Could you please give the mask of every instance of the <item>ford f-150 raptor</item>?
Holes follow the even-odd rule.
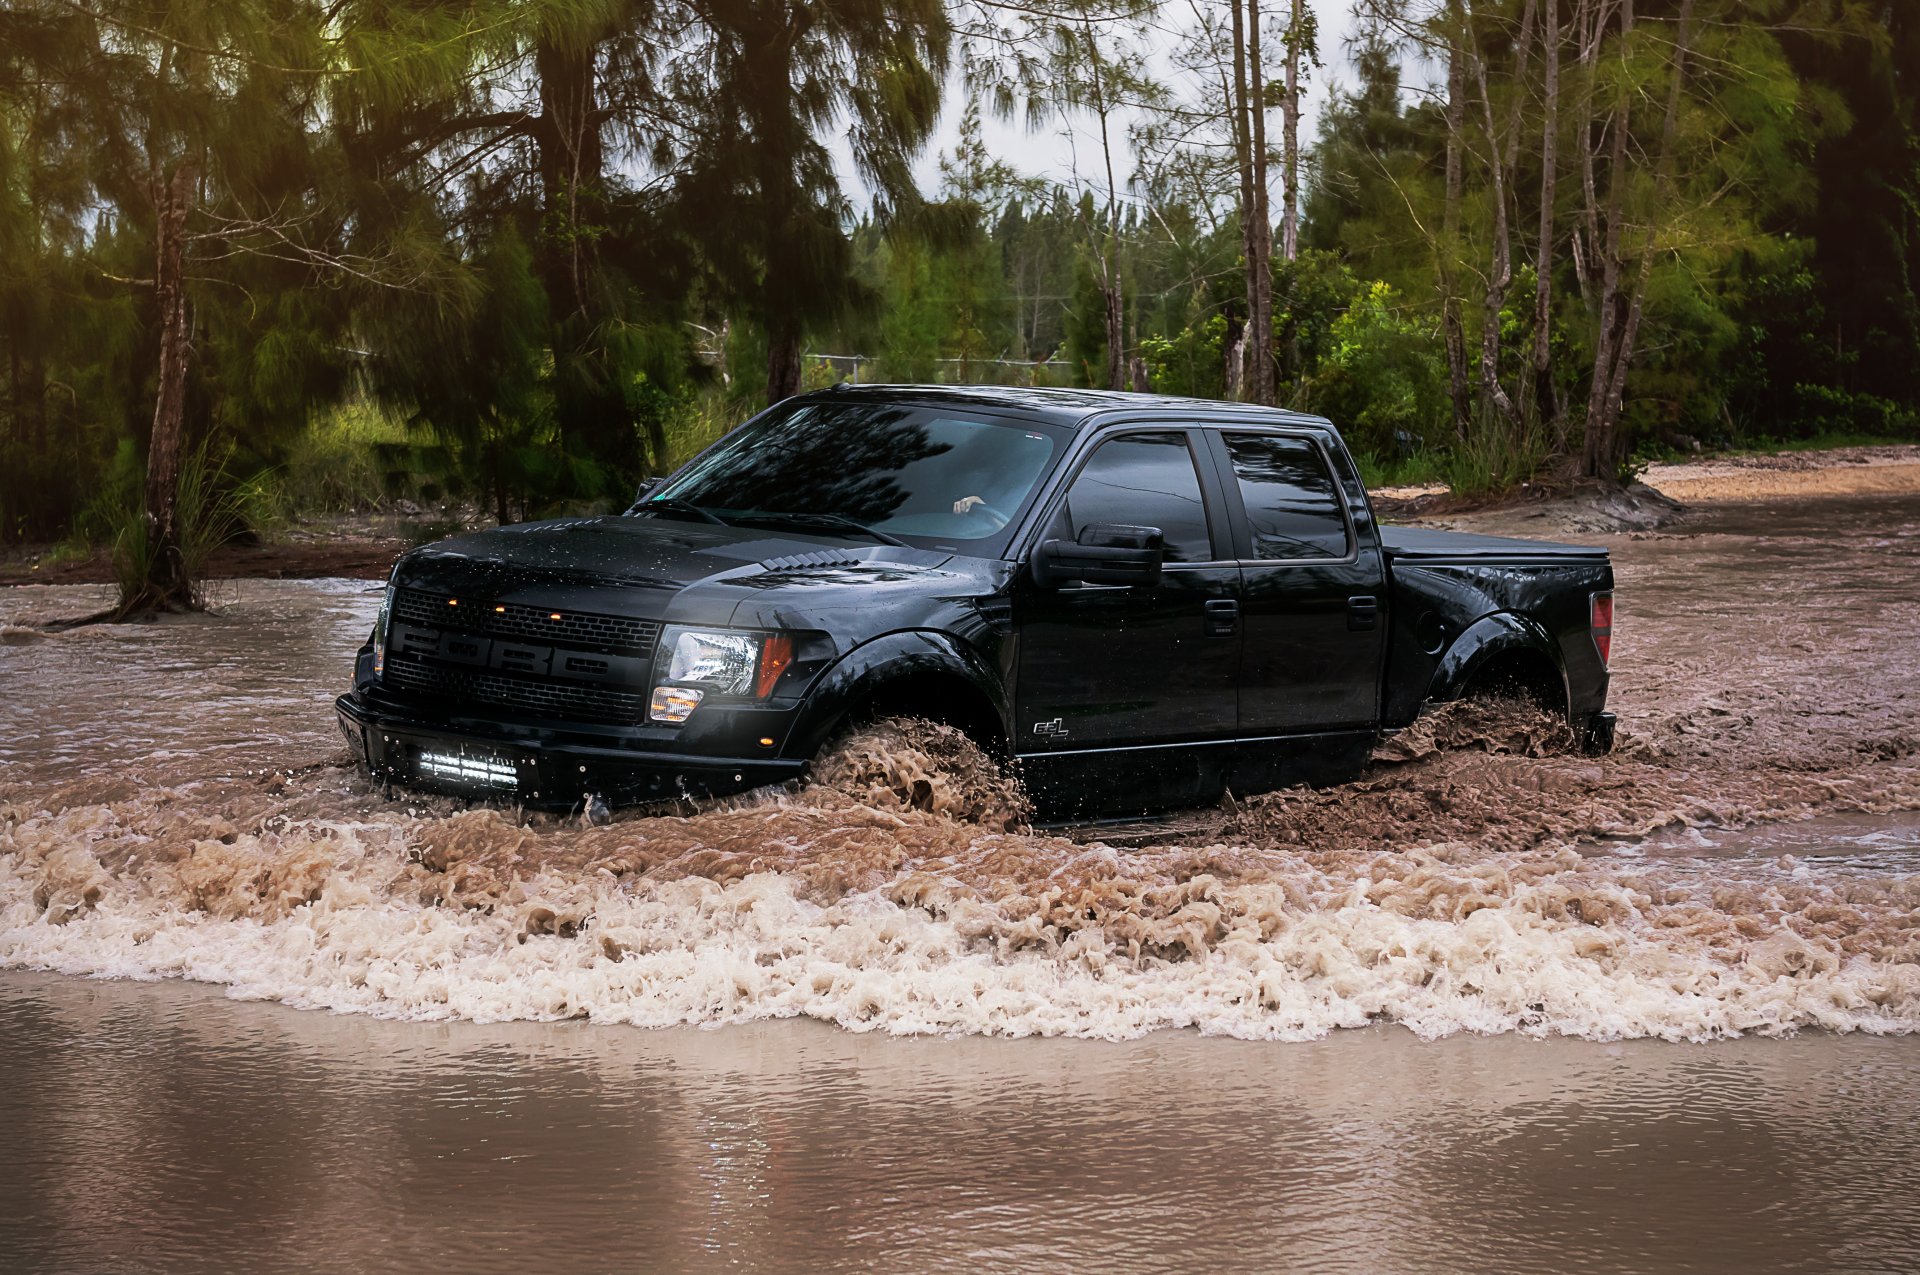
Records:
[[[1605,711],[1614,583],[1605,550],[1380,525],[1341,436],[1327,419],[1242,405],[1112,393],[1007,388],[840,387],[783,401],[735,429],[617,515],[532,522],[454,537],[402,556],[337,715],[358,760],[375,782],[557,809],[731,792],[796,778],[837,734],[867,719],[918,715],[955,725],[1016,769],[1041,810],[1059,815],[1124,814],[1357,774],[1380,736],[1412,723],[1424,704],[1495,687],[1517,689],[1562,713],[1590,751],[1611,747],[1614,719]]]

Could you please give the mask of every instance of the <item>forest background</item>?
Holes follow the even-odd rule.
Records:
[[[0,542],[113,542],[130,604],[187,605],[208,541],[291,516],[409,501],[478,508],[501,520],[625,505],[636,489],[771,400],[840,380],[1079,385],[1272,403],[1330,416],[1376,482],[1413,479],[1489,494],[1529,480],[1623,482],[1646,457],[1707,447],[1920,438],[1920,0],[1352,0],[1340,48],[1323,49],[1311,0],[0,0]],[[988,147],[995,120],[1076,137],[1071,176],[1025,171],[1022,147]],[[915,181],[945,111],[935,181]]]

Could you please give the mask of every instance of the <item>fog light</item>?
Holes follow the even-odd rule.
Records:
[[[704,699],[704,692],[699,689],[670,686],[656,686],[652,693],[648,715],[650,720],[674,724],[684,722]]]

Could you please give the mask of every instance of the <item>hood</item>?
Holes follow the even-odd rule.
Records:
[[[775,588],[830,584],[844,587],[903,580],[938,568],[952,554],[865,542],[856,538],[712,524],[664,518],[611,515],[520,524],[462,535],[415,549],[402,558],[395,574],[398,585],[508,600],[575,595],[584,588],[603,593],[609,586],[629,591],[627,604],[613,609],[660,615],[665,598],[692,590],[708,596],[727,584],[734,599]]]

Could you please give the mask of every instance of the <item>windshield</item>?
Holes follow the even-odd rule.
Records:
[[[932,408],[882,403],[808,401],[785,413],[771,414],[741,427],[684,469],[650,498],[693,505],[731,522],[787,522],[797,527],[831,529],[835,521],[851,522],[886,536],[910,536],[945,541],[981,541],[996,535],[1016,516],[1055,457],[1056,440],[1036,426]]]

